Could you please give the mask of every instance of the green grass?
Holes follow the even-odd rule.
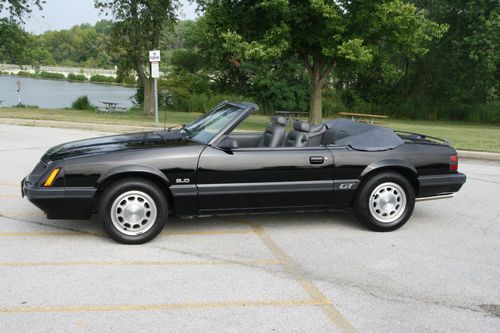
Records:
[[[388,120],[383,123],[389,127],[399,130],[429,135],[445,139],[458,149],[495,152],[500,152],[500,126],[497,125],[444,121]],[[143,115],[141,110],[132,110],[126,113],[117,113],[113,114],[99,113],[92,111],[68,110],[17,108],[0,108],[0,117],[11,118],[65,121],[123,125],[154,126],[154,118]],[[187,123],[197,117],[199,113],[166,112],[167,126]],[[263,130],[269,122],[269,116],[253,115],[241,126],[241,130]],[[161,111],[160,116],[160,121],[163,125],[165,112]]]
[[[390,120],[385,122],[386,126],[390,127],[397,130],[412,132],[441,138],[447,140],[451,145],[457,149],[494,152],[500,152],[500,126],[497,125],[447,121],[427,121],[405,120]]]

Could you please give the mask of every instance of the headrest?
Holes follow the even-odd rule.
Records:
[[[304,122],[297,120],[293,122],[293,129],[297,131],[306,132],[310,132],[311,128],[309,123]]]
[[[281,116],[272,116],[271,119],[271,123],[275,125],[287,126],[287,119],[285,117]]]

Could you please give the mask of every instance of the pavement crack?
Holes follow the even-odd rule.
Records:
[[[441,306],[450,309],[458,309],[466,311],[470,311],[476,313],[480,313],[488,315],[492,315],[491,307],[486,306],[483,304],[479,305],[467,304],[455,304],[438,300],[433,300],[423,299],[419,297],[387,290],[383,290],[378,287],[369,285],[356,284],[339,279],[334,281],[326,280],[325,279],[308,273],[310,279],[314,282],[320,282],[336,286],[337,287],[345,287],[352,288],[377,299],[390,302],[394,302],[402,304],[413,304],[417,303],[430,305]],[[385,296],[390,294],[395,296]],[[500,305],[494,305],[499,307]]]

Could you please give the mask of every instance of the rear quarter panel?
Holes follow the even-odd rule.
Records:
[[[416,177],[421,176],[447,174],[449,173],[449,161],[450,155],[456,154],[455,150],[449,146],[438,144],[424,144],[406,143],[392,150],[370,152],[353,150],[347,147],[329,147],[333,155],[335,168],[334,175],[336,182],[349,181],[359,181],[360,185],[362,180],[369,176],[371,173],[386,169],[404,169],[414,173]],[[350,190],[340,190],[336,189],[332,198],[331,206],[338,207],[350,206],[357,191],[357,188]]]

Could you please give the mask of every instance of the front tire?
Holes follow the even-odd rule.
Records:
[[[168,205],[164,194],[155,184],[147,180],[139,179],[126,179],[116,182],[106,189],[101,197],[99,208],[99,218],[105,232],[109,237],[118,242],[124,244],[140,244],[148,242],[157,236],[162,230],[166,222],[168,215]]]
[[[372,230],[385,232],[395,230],[403,226],[409,219],[413,213],[415,202],[415,191],[408,179],[398,173],[392,172],[384,172],[373,176],[365,182],[355,199],[353,206],[353,210],[355,215],[359,221]]]

